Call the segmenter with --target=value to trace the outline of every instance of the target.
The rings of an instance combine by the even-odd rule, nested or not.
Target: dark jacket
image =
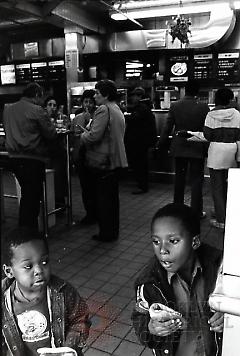
[[[143,288],[144,297],[147,302],[142,304],[141,309],[139,307],[139,301],[137,301],[136,306],[132,314],[133,325],[136,333],[141,343],[150,348],[155,350],[156,356],[174,356],[178,346],[180,337],[180,332],[177,332],[166,337],[160,337],[150,334],[148,329],[148,325],[150,318],[148,309],[152,303],[157,302],[164,304],[176,310],[177,310],[174,293],[172,288],[168,281],[167,272],[160,264],[155,256],[154,256],[149,263],[143,270],[135,282],[136,296],[138,288]],[[205,286],[205,296],[204,300],[208,301],[209,294],[214,290],[216,280],[218,271],[222,258],[221,251],[206,245],[202,245],[197,251],[197,255],[201,264]],[[211,356],[220,355],[216,353],[217,348],[216,341],[221,342],[221,334],[213,335],[216,333],[212,333],[212,340],[214,352]],[[206,317],[209,318],[211,312],[208,303],[204,303],[204,312]]]
[[[186,96],[184,98],[173,103],[170,108],[165,126],[159,142],[165,141],[174,129],[170,152],[173,157],[202,158],[206,156],[207,152],[207,144],[202,142],[195,142],[187,141],[187,139],[176,135],[176,132],[181,130],[192,131],[203,131],[204,124],[206,116],[209,111],[208,105],[203,103],[198,102],[194,97]]]
[[[149,106],[140,102],[140,103],[135,106],[127,119],[127,122],[125,136],[125,143],[128,148],[133,149],[136,147],[143,147],[147,148],[152,147],[156,143],[157,135],[156,129],[155,118]]]
[[[50,293],[50,304],[49,308],[52,314],[51,330],[54,338],[55,346],[58,347],[66,346],[71,347],[77,351],[78,356],[82,355],[82,349],[86,344],[89,332],[90,324],[88,317],[88,308],[85,302],[71,285],[55,276],[52,276],[48,285]],[[8,309],[7,296],[5,292],[8,290],[14,279],[5,278],[2,283],[2,331],[3,335],[2,340],[2,350],[1,355],[6,356],[10,355],[15,356],[25,356],[24,347],[15,318],[12,312]]]

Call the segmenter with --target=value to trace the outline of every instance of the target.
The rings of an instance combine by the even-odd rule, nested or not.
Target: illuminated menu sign
[[[213,63],[213,55],[211,54],[196,54],[198,55],[194,55],[194,64],[193,75],[194,79],[201,80],[211,79],[214,78]]]
[[[218,56],[218,63],[217,74],[218,80],[235,82],[239,82],[240,78],[239,69],[240,65],[239,64],[239,52],[231,52],[229,53],[219,53]]]
[[[55,60],[57,61],[52,61],[48,62],[48,65],[49,79],[54,80],[65,80],[66,78],[65,69],[64,60]]]
[[[137,60],[133,60],[131,61],[127,61],[126,64],[126,71],[125,73],[126,79],[133,78],[135,78],[142,79],[142,76],[144,64]]]
[[[15,68],[14,64],[9,64],[11,65],[1,65],[1,84],[3,85],[12,84],[16,84]]]
[[[170,78],[170,82],[186,82],[188,79],[188,56],[175,56],[169,58],[169,66]]]
[[[16,64],[16,82],[19,84],[23,83],[27,83],[31,81],[31,67],[30,63],[25,63],[23,64]]]
[[[35,81],[42,81],[46,80],[48,76],[48,72],[47,63],[45,62],[36,62],[31,64],[32,70],[32,80]]]

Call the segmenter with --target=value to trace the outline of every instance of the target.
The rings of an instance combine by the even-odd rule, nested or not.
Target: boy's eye
[[[170,243],[175,244],[177,244],[179,241],[179,239],[172,239],[171,238]]]
[[[42,266],[43,264],[44,266],[48,264],[49,261],[47,260],[43,260],[42,262]]]
[[[24,269],[31,269],[33,267],[30,265],[26,265],[25,264]]]
[[[160,243],[160,241],[158,240],[152,240],[153,244],[155,245],[159,245]]]

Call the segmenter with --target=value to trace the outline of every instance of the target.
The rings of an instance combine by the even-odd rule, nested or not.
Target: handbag
[[[99,144],[93,145],[87,149],[85,156],[85,165],[91,169],[104,170],[109,170],[111,166],[110,151],[110,137],[108,137],[108,141],[106,145],[102,142]],[[108,113],[108,123],[105,130],[103,137],[106,135],[107,130],[111,131],[110,130],[110,114],[108,106],[107,105]]]

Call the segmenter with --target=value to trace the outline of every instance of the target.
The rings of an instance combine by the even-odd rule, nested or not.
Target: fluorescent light
[[[219,3],[209,4],[204,3],[198,4],[194,4],[186,6],[178,7],[180,6],[169,6],[140,9],[138,10],[127,10],[126,13],[129,18],[137,19],[146,18],[157,17],[172,16],[180,14],[206,13],[217,9],[222,8],[221,10],[224,11],[226,10],[226,7],[229,8],[229,4],[224,3],[220,2]],[[114,20],[126,20],[126,17],[125,17],[119,13],[112,13],[111,16]],[[240,6],[240,1],[234,1],[234,7]],[[125,10],[120,10],[123,12]]]
[[[240,9],[240,1],[234,1],[233,5],[234,9]]]

